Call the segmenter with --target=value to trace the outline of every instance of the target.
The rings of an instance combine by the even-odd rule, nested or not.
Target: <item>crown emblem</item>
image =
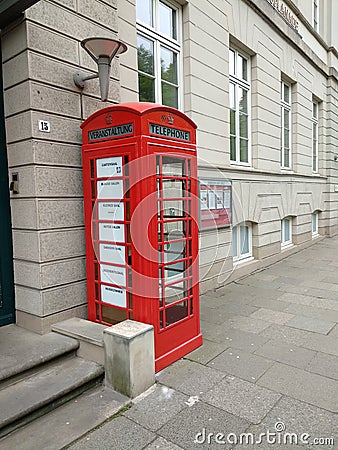
[[[113,119],[111,114],[108,114],[106,117],[106,122],[107,124],[111,124],[113,123]]]
[[[173,123],[174,125],[174,118],[170,112],[168,115],[168,123],[172,125]]]

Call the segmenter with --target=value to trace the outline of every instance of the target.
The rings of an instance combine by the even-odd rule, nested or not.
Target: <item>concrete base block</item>
[[[154,342],[154,331],[152,325],[145,324],[130,320],[127,320],[105,329],[103,334],[105,353],[106,384],[113,389],[131,398],[134,398],[144,392],[155,383],[155,365]]]

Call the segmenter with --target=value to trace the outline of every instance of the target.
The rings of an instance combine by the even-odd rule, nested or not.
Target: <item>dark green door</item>
[[[15,322],[14,286],[13,279],[13,264],[12,241],[9,196],[9,189],[8,168],[6,147],[5,124],[3,98],[2,65],[1,64],[2,59],[1,54],[1,40],[0,43],[0,326]]]

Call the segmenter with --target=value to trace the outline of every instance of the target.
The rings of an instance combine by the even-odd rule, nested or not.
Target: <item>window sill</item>
[[[252,165],[250,163],[238,162],[234,161],[230,161],[230,165],[233,166],[243,168],[252,168]]]
[[[245,264],[249,263],[254,260],[254,258],[253,256],[249,256],[242,259],[239,259],[233,260],[233,267],[236,268],[239,266],[245,265]]]
[[[295,245],[291,242],[292,243],[281,244],[281,252],[282,252],[291,248]]]
[[[312,239],[315,239],[321,236],[317,231],[316,233],[312,233]]]

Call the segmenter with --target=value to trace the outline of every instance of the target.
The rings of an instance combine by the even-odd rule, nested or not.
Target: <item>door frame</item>
[[[6,325],[15,322],[15,308],[14,285],[13,260],[12,234],[11,225],[8,166],[6,142],[4,104],[3,91],[2,65],[0,62],[0,234],[1,238],[0,253],[0,326]],[[0,38],[0,61],[2,61],[1,44]]]

